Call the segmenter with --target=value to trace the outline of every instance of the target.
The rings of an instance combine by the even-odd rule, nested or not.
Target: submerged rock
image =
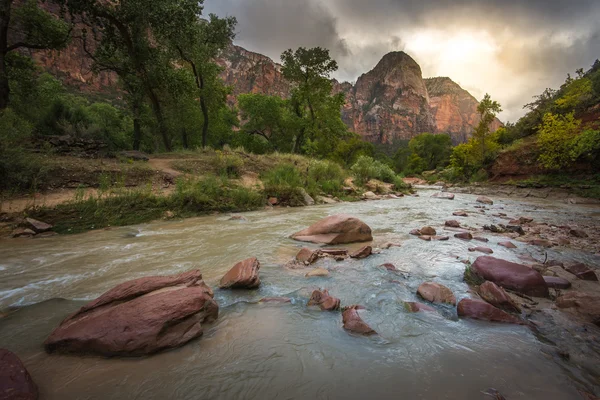
[[[482,299],[498,308],[508,311],[517,312],[521,311],[518,306],[503,289],[492,282],[488,281],[479,286],[478,292]]]
[[[556,303],[557,307],[564,309],[569,309],[569,311],[577,314],[596,325],[600,326],[600,294],[595,294],[579,292],[569,292],[557,298]]]
[[[493,254],[493,250],[487,247],[478,246],[478,247],[469,248],[468,250],[471,252],[479,252],[489,254]]]
[[[451,200],[454,200],[455,196],[454,194],[450,193],[443,192],[439,192],[432,195],[431,197],[435,198]]]
[[[343,322],[343,328],[351,332],[363,335],[373,335],[378,333],[364,322],[360,316],[357,310],[362,309],[362,306],[353,305],[345,309],[342,314]]]
[[[339,310],[340,306],[340,301],[339,299],[329,295],[329,291],[325,289],[323,290],[315,290],[312,294],[307,305],[310,306],[319,306],[322,310],[326,311],[330,311]]]
[[[260,262],[255,258],[250,258],[245,260],[241,261],[236,264],[224,275],[220,281],[219,286],[222,289],[235,289],[239,288],[252,289],[258,288],[261,282],[259,276]]]
[[[0,399],[7,400],[36,400],[39,396],[38,389],[24,365],[17,355],[5,349],[0,349]]]
[[[203,334],[202,323],[214,321],[218,316],[218,305],[212,298],[213,292],[204,282],[199,271],[195,270],[180,275],[145,277],[126,282],[113,288],[72,315],[66,318],[44,343],[47,352],[88,353],[110,356],[141,356],[182,345]]]
[[[317,268],[309,272],[304,276],[306,277],[324,277],[329,276],[329,274],[328,270],[321,268]]]
[[[348,215],[340,214],[324,218],[307,228],[292,235],[293,239],[301,241],[325,244],[338,244],[369,241],[373,240],[371,228],[359,219]]]
[[[503,311],[484,301],[475,299],[463,299],[458,303],[457,312],[459,317],[468,318],[493,322],[497,322],[519,324],[523,324],[523,322],[518,318]]]
[[[499,242],[498,245],[506,248],[513,249],[517,248],[518,247],[511,242],[509,241],[505,241],[503,242]]]
[[[579,263],[566,267],[565,270],[576,276],[580,279],[588,281],[598,281],[598,278],[595,272],[588,267],[584,263]]]
[[[489,256],[479,256],[471,267],[471,271],[483,279],[493,282],[500,286],[528,295],[542,297],[548,297],[549,293],[548,288],[541,274],[533,269],[526,266]]]
[[[479,203],[490,205],[493,205],[494,203],[490,198],[483,196],[481,196],[476,199],[476,201]]]
[[[363,259],[369,257],[372,253],[373,250],[371,246],[366,246],[351,254],[350,255],[351,258],[359,259]]]
[[[455,211],[454,213],[453,211],[453,216],[464,217],[468,217],[468,213],[463,211]]]
[[[436,312],[438,311],[434,308],[425,304],[417,302],[405,302],[405,306],[408,311],[411,312]]]
[[[291,298],[285,297],[267,297],[259,300],[259,303],[291,303]]]
[[[449,304],[456,305],[456,299],[454,295],[450,289],[438,283],[432,282],[424,282],[418,287],[417,293],[424,299],[434,303],[445,303]]]

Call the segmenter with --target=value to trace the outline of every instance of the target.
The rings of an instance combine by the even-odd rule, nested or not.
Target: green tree
[[[539,128],[538,144],[541,151],[539,158],[540,163],[545,167],[551,169],[559,169],[569,166],[574,160],[572,152],[573,144],[579,130],[581,121],[574,118],[574,114],[570,113],[564,116],[549,113],[544,116],[542,125]]]
[[[428,133],[424,133],[414,137],[409,143],[409,147],[412,153],[417,155],[424,163],[420,164],[424,167],[419,172],[412,167],[412,173],[419,173],[426,169],[431,170],[435,169],[439,167],[443,167],[447,165],[452,151],[452,143],[450,135],[444,134],[435,135]]]
[[[172,150],[172,145],[159,94],[161,90],[165,90],[169,71],[176,67],[169,52],[158,44],[155,39],[161,37],[173,37],[185,27],[195,23],[202,10],[201,3],[195,0],[132,0],[113,2],[98,0],[63,0],[70,12],[78,17],[79,21],[86,26],[78,37],[81,41],[84,49],[94,62],[94,70],[99,71],[107,70],[115,72],[119,76],[122,87],[128,94],[127,98],[132,111],[134,124],[134,148],[139,148],[141,137],[142,102],[147,98],[154,114],[165,150]]]
[[[501,105],[496,101],[492,100],[490,95],[486,93],[483,99],[479,104],[477,108],[478,114],[479,112],[480,121],[474,131],[473,136],[478,142],[480,149],[481,164],[485,163],[487,154],[486,142],[491,132],[490,126],[495,119],[498,113],[502,112]]]
[[[231,43],[235,36],[234,30],[237,23],[235,17],[220,18],[211,13],[209,21],[199,19],[193,24],[182,27],[183,34],[179,31],[169,30],[168,45],[173,47],[176,51],[178,56],[189,66],[193,74],[198,93],[197,94],[203,118],[202,129],[202,146],[206,147],[209,132],[211,108],[214,110],[224,106],[226,99],[224,95],[226,90],[218,76],[221,70],[214,60],[219,54],[224,49]]]
[[[10,102],[10,90],[9,77],[15,73],[14,69],[18,69],[24,65],[18,61],[17,50],[28,49],[58,49],[64,47],[68,42],[70,31],[70,25],[42,9],[38,1],[34,0],[26,0],[18,3],[13,0],[0,0],[0,110],[6,109]]]
[[[301,47],[294,51],[288,50],[283,53],[281,57],[283,64],[282,70],[284,77],[294,85],[291,101],[292,110],[302,122],[293,142],[292,152],[304,151],[313,155],[324,156],[332,152],[340,139],[348,135],[347,129],[341,118],[340,110],[344,102],[343,94],[332,95],[332,84],[329,76],[338,68],[337,62],[330,57],[328,50],[319,47],[308,49]]]

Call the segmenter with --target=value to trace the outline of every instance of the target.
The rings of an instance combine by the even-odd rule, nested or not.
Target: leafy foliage
[[[539,129],[538,143],[541,150],[541,154],[539,158],[540,163],[545,167],[549,169],[558,169],[566,167],[574,160],[571,151],[572,144],[580,125],[580,121],[575,119],[573,113],[562,116],[549,113],[543,117],[543,122]]]
[[[361,156],[351,168],[351,170],[358,184],[362,185],[372,179],[377,179],[383,181],[383,182],[394,183],[396,175],[392,169],[387,165],[379,161],[367,156]]]

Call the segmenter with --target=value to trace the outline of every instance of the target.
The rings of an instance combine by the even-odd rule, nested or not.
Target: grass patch
[[[463,279],[468,285],[473,286],[478,286],[484,283],[486,281],[483,279],[474,272],[470,263],[465,267],[463,278]]]
[[[261,176],[264,186],[264,191],[267,197],[276,197],[281,204],[286,204],[292,206],[299,206],[304,205],[303,196],[303,180],[301,174],[295,166],[290,164],[282,164]]]
[[[311,195],[317,195],[321,194],[337,196],[341,194],[344,181],[346,179],[347,175],[341,167],[336,163],[329,161],[314,161],[309,166],[308,171],[307,182],[308,190]]]
[[[261,193],[233,184],[224,177],[208,176],[202,179],[190,179],[178,181],[176,191],[168,196],[159,196],[152,193],[149,187],[145,189],[112,191],[104,196],[91,196],[85,199],[80,196],[71,202],[59,205],[53,208],[40,208],[27,211],[27,215],[53,224],[55,231],[62,234],[75,233],[112,226],[121,226],[137,224],[159,219],[168,211],[179,217],[191,217],[216,211],[223,212],[237,212],[258,209],[264,204],[264,197]]]

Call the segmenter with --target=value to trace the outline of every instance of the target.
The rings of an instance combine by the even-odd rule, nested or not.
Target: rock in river
[[[454,235],[454,237],[459,238],[457,239],[468,240],[472,240],[473,238],[472,234],[468,232],[462,232]]]
[[[425,226],[419,230],[421,234],[422,235],[431,236],[435,236],[437,233],[435,229],[430,226]]]
[[[506,248],[513,249],[517,248],[518,247],[511,242],[509,241],[505,241],[503,242],[499,242],[498,245]]]
[[[600,294],[596,294],[579,292],[569,292],[556,299],[556,305],[562,309],[569,309],[569,311],[576,313],[593,323],[600,326]]]
[[[492,200],[484,196],[480,196],[482,197],[478,197],[476,201],[479,203],[490,205],[492,205],[494,204]]]
[[[427,312],[436,312],[436,309],[430,306],[417,302],[405,302],[405,306],[408,311],[411,312],[422,312],[420,311]]]
[[[359,259],[363,259],[368,257],[372,254],[373,250],[371,246],[365,246],[355,252],[350,254],[351,259],[352,258]]]
[[[343,322],[343,328],[351,332],[363,335],[371,335],[378,334],[370,326],[363,321],[359,314],[357,310],[362,309],[362,306],[353,305],[345,309],[342,314]]]
[[[526,266],[489,256],[479,256],[471,266],[471,270],[477,275],[485,280],[491,281],[502,287],[520,292],[528,295],[540,297],[548,297],[548,287],[541,274],[533,269]]]
[[[432,195],[431,197],[436,198],[451,200],[454,200],[455,196],[454,194],[445,192],[440,192]]]
[[[340,301],[339,299],[329,295],[329,292],[326,290],[315,290],[312,294],[307,306],[319,306],[321,310],[328,311],[332,311],[340,309]]]
[[[305,229],[292,235],[293,239],[301,241],[325,244],[338,244],[369,241],[373,240],[372,235],[371,228],[359,219],[348,215],[340,214],[327,217]]]
[[[489,254],[493,254],[493,250],[487,247],[477,246],[478,247],[469,248],[468,250],[471,252],[479,252]]]
[[[233,288],[234,289],[238,288],[253,289],[258,288],[261,282],[259,276],[260,262],[255,258],[249,258],[236,264],[224,275],[220,281],[219,287],[223,289]]]
[[[518,318],[505,312],[482,300],[470,299],[463,299],[458,303],[457,312],[459,317],[469,318],[494,322],[498,322],[520,324],[524,323]]]
[[[33,400],[38,399],[38,390],[30,375],[21,361],[15,354],[5,349],[0,349],[0,399],[7,400]]]
[[[218,305],[212,298],[213,292],[204,282],[199,271],[195,270],[172,276],[159,276],[140,278],[118,285],[65,319],[52,333],[43,345],[48,353],[56,352],[94,354],[109,356],[141,356],[180,346],[195,338],[201,336],[203,332],[202,323],[214,321],[218,315]]]
[[[460,228],[460,223],[458,221],[454,220],[449,220],[445,222],[445,226],[450,227],[456,228]]]
[[[569,272],[576,276],[580,279],[590,281],[598,281],[598,278],[594,271],[589,268],[583,263],[579,263],[564,268]]]
[[[503,289],[492,282],[487,281],[480,286],[478,292],[482,299],[498,308],[508,311],[515,312],[520,312],[520,309],[510,297]]]
[[[558,289],[568,289],[572,286],[570,282],[566,279],[558,277],[550,276],[544,276],[543,278],[547,284],[549,288]]]
[[[456,305],[456,299],[454,295],[450,289],[438,283],[432,282],[424,282],[418,287],[417,293],[424,299],[434,303],[446,303]]]

